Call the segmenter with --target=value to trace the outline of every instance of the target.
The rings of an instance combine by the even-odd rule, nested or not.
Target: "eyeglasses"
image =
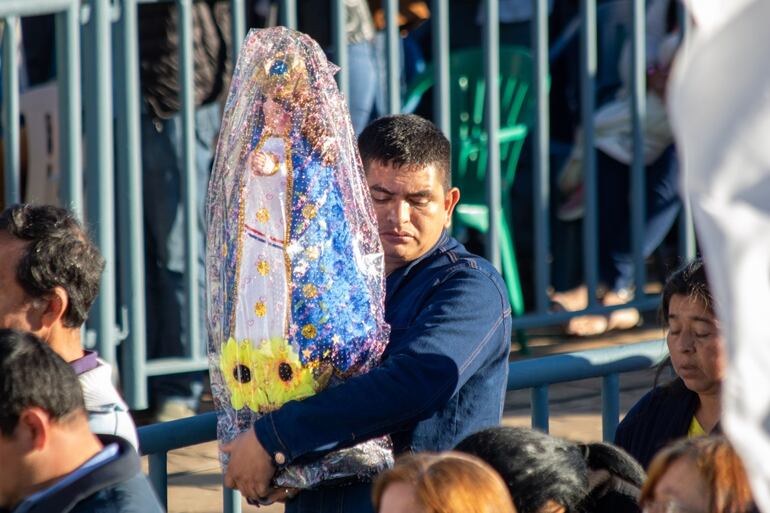
[[[647,501],[642,509],[642,513],[703,513],[701,510],[689,507],[680,503],[675,500],[662,500],[660,501]]]

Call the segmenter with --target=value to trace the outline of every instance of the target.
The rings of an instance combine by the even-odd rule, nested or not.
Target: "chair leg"
[[[501,224],[498,230],[500,238],[500,242],[502,266],[512,310],[513,315],[517,317],[524,313],[524,303],[512,235],[507,218],[507,212],[504,208],[501,217]],[[516,339],[520,346],[520,352],[525,355],[529,353],[526,334],[523,330],[516,330]]]

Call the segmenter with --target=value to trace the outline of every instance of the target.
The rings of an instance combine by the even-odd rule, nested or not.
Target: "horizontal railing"
[[[589,350],[512,362],[509,367],[508,391],[531,389],[532,426],[547,432],[549,425],[549,406],[548,389],[551,384],[602,377],[602,424],[603,440],[612,441],[619,419],[619,374],[651,368],[659,364],[668,354],[665,342],[658,340],[615,347]],[[193,417],[139,428],[140,453],[149,457],[149,469],[150,479],[162,503],[167,507],[167,453],[172,450],[216,440],[216,413],[207,413]],[[223,486],[224,513],[241,512],[240,493]]]

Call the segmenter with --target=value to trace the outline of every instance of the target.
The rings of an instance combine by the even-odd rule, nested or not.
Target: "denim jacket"
[[[445,233],[428,253],[387,276],[385,316],[391,327],[391,336],[381,364],[364,375],[357,376],[303,400],[286,403],[278,410],[257,419],[254,428],[259,441],[273,458],[280,452],[279,465],[310,460],[332,450],[352,445],[380,435],[391,434],[396,451],[439,451],[452,448],[465,437],[483,428],[500,424],[506,387],[511,333],[511,312],[501,275],[485,260],[470,253],[457,241]]]

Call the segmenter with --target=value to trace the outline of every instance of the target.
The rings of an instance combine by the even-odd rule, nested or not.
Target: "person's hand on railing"
[[[238,490],[247,498],[263,503],[274,494],[278,494],[270,484],[276,470],[271,457],[258,440],[252,428],[239,436],[231,442],[222,446],[221,450],[230,457],[224,480],[226,486]],[[280,489],[284,500],[286,496],[284,489]]]

